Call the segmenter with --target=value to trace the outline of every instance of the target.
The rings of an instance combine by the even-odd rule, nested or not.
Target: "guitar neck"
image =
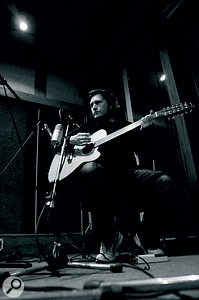
[[[185,102],[184,104],[180,103],[172,106],[171,107],[163,108],[164,109],[158,111],[151,114],[149,115],[153,118],[164,117],[168,118],[181,114],[191,112],[194,107],[195,106],[191,103],[189,103],[189,104]],[[138,120],[114,132],[99,140],[95,142],[95,147],[97,147],[119,136],[132,130],[141,125],[143,120],[141,119]]]
[[[141,125],[142,121],[141,119],[137,121],[132,123],[133,124],[130,124],[114,132],[99,140],[95,142],[95,147],[97,147],[109,141],[126,133],[132,130]]]

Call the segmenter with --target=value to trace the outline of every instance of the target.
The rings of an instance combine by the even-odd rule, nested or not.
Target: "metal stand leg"
[[[92,230],[92,216],[90,211],[85,211],[81,202],[80,204],[81,226],[82,245],[82,258],[86,259],[87,257],[86,239],[86,234],[88,230]],[[88,219],[88,225],[86,228],[85,225],[85,219]],[[87,213],[87,217],[86,215]]]

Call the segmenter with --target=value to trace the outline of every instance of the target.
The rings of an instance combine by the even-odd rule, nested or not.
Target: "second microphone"
[[[63,126],[62,124],[58,124],[56,125],[51,138],[51,144],[54,148],[60,145],[63,137]]]

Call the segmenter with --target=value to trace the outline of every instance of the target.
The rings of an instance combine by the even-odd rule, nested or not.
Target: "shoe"
[[[148,254],[154,254],[156,256],[165,256],[165,254],[163,250],[159,248],[155,249],[149,249],[151,248],[147,249]]]
[[[116,257],[119,255],[118,250],[118,249],[121,244],[123,239],[123,235],[119,232],[118,231],[112,245],[111,244],[110,248],[106,247],[104,243],[101,243],[100,249],[100,253],[96,256],[96,262],[111,262],[115,261]]]

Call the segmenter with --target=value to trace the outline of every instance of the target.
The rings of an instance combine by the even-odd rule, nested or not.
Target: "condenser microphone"
[[[63,125],[61,124],[57,124],[55,127],[55,128],[52,135],[51,141],[51,145],[55,148],[55,147],[60,145],[61,143],[61,142],[63,135]]]

